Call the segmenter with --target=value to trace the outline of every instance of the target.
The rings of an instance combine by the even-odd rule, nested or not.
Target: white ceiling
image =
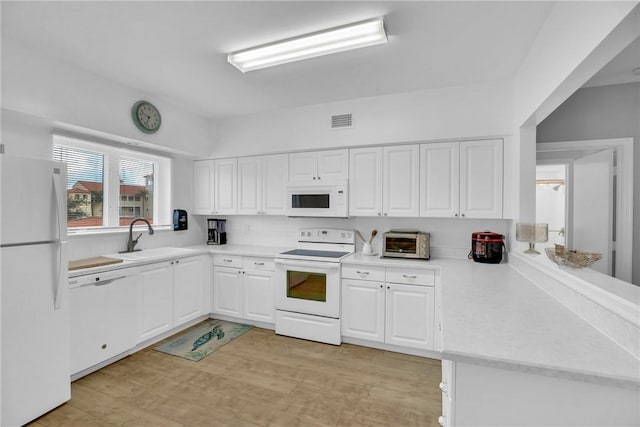
[[[583,87],[588,87],[627,83],[634,82],[640,82],[640,37],[623,50],[588,81]],[[634,69],[639,69],[635,74],[633,71]]]
[[[222,118],[280,108],[288,108],[379,95],[508,79],[514,76],[551,8],[553,2],[466,2],[290,1],[168,2],[154,1],[132,2],[2,2],[2,40],[10,39],[26,47],[41,51],[105,77],[169,101],[182,108],[209,118]],[[384,17],[389,40],[387,44],[242,74],[226,61],[225,53],[288,37],[379,16]]]

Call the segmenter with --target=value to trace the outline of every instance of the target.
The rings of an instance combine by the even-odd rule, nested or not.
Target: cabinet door
[[[384,342],[385,326],[385,297],[384,284],[380,282],[346,279],[342,279],[342,335],[345,336],[364,339],[371,341]]]
[[[469,218],[502,218],[503,190],[503,144],[501,139],[496,140],[470,141],[460,142],[460,215]]]
[[[221,314],[241,318],[243,314],[242,305],[242,293],[241,270],[231,268],[214,266],[213,297],[213,313]]]
[[[322,151],[317,153],[318,175],[319,179],[326,181],[343,181],[348,179],[349,151],[348,149],[343,149],[341,150],[336,150]]]
[[[228,214],[237,214],[237,180],[236,176],[237,164],[237,157],[230,159],[214,160],[215,182],[214,201],[215,213],[223,215]]]
[[[207,256],[196,256],[198,257],[185,258],[176,260],[173,265],[173,318],[174,326],[177,326],[204,314],[204,307],[207,305],[205,292],[206,280]]]
[[[203,160],[201,161],[194,161],[194,214],[199,214],[206,215],[214,213],[214,160]]]
[[[459,142],[445,143],[423,144],[420,148],[420,216],[435,217],[459,217]]]
[[[349,210],[350,216],[378,216],[382,215],[382,196],[383,174],[382,148],[378,147],[372,148],[350,149],[349,172],[349,185],[350,189],[349,196]]]
[[[422,349],[434,350],[434,328],[435,292],[433,286],[405,285],[386,283],[386,321],[385,326],[386,338],[385,343]]]
[[[247,270],[243,275],[244,309],[244,318],[259,321],[270,323],[275,323],[275,300],[273,284],[273,273],[263,271]]]
[[[299,153],[293,153],[289,154],[289,181],[299,182],[300,181],[312,181],[317,180],[318,175],[317,158],[317,152],[301,152]]]
[[[275,215],[284,215],[286,207],[286,187],[288,176],[288,154],[273,155],[263,156],[263,172],[262,176],[263,188],[262,197],[263,199],[262,210],[264,214]]]
[[[252,157],[242,157],[238,159],[238,214],[256,215],[262,212],[262,157],[258,156]]]
[[[149,265],[140,272],[139,279],[139,299],[140,303],[139,318],[140,331],[138,343],[144,341],[172,328],[173,324],[173,278],[172,265],[168,262]]]
[[[396,216],[417,217],[419,213],[419,145],[408,145],[406,146],[398,146],[384,147],[383,152],[383,215],[387,216]]]

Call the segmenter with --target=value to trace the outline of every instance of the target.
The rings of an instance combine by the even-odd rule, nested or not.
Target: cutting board
[[[96,256],[98,257],[94,257],[69,261],[68,268],[70,271],[107,265],[119,263],[124,261],[121,259],[113,258],[101,256]]]

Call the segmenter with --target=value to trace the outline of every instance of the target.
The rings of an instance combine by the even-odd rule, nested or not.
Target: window
[[[134,218],[142,217],[154,225],[170,224],[170,193],[171,159],[63,136],[54,135],[53,159],[67,163],[67,224],[69,231],[93,228],[112,228],[129,226]]]

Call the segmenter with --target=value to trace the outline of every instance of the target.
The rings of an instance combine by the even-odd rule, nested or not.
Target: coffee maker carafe
[[[221,245],[227,243],[226,228],[226,219],[214,219],[210,218],[207,219],[208,227],[208,236],[207,245]]]

